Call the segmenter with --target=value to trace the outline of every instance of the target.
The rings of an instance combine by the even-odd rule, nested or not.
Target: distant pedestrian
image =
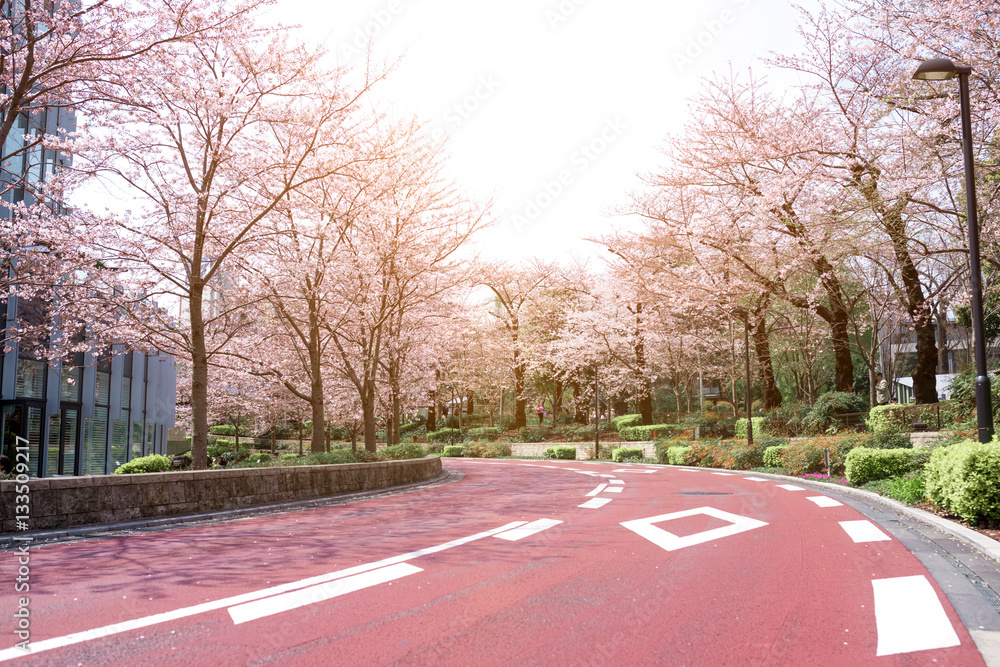
[[[878,372],[876,375],[876,401],[878,405],[886,405],[890,403],[890,395],[888,382],[884,378],[882,373]]]
[[[536,413],[538,417],[540,427],[543,423],[543,420],[545,416],[545,409],[543,404],[539,403],[536,409]]]

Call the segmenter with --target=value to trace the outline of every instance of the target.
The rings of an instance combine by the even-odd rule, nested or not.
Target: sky
[[[658,149],[667,135],[683,131],[687,101],[713,73],[752,68],[756,75],[770,71],[761,61],[770,51],[793,52],[800,47],[797,10],[786,0],[614,0],[506,0],[502,2],[472,2],[468,0],[378,0],[374,2],[279,0],[271,13],[283,23],[299,25],[308,39],[322,43],[339,64],[363,65],[369,46],[376,60],[396,63],[395,69],[376,91],[380,107],[399,119],[415,116],[427,122],[430,137],[447,139],[448,173],[470,197],[491,202],[495,226],[478,237],[477,248],[486,257],[519,261],[533,257],[560,261],[574,255],[593,259],[608,251],[586,239],[637,225],[636,218],[613,213],[628,205],[628,194],[640,186],[639,174],[654,171],[663,161]],[[772,85],[793,83],[769,74]],[[806,0],[802,5],[815,10],[819,0]]]

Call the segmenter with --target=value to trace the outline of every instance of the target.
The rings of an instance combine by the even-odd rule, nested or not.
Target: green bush
[[[559,438],[569,442],[583,442],[592,441],[596,438],[594,428],[589,426],[576,424],[567,424],[556,428],[555,432]]]
[[[166,471],[171,468],[171,459],[167,456],[156,454],[146,456],[132,459],[118,467],[113,474],[135,474],[159,472]]]
[[[402,443],[386,447],[380,450],[377,454],[384,460],[396,460],[420,458],[426,457],[426,452],[421,445],[414,443]]]
[[[518,432],[518,437],[521,443],[535,443],[545,441],[551,433],[551,430],[547,427],[522,427]]]
[[[622,427],[619,431],[623,439],[627,441],[644,441],[655,440],[662,437],[664,438],[668,437],[679,429],[678,425],[670,424],[654,424],[652,425]]]
[[[501,431],[506,432],[515,429],[516,425],[516,420],[513,416],[505,415],[500,418],[499,427]]]
[[[468,435],[473,438],[477,439],[496,440],[503,434],[499,428],[491,427],[483,427],[479,428],[473,428],[468,430]]]
[[[847,454],[845,468],[847,479],[854,485],[860,486],[873,481],[903,475],[907,473],[920,471],[930,458],[930,449],[874,449],[866,447],[856,447]]]
[[[217,425],[209,427],[209,433],[213,435],[224,436],[235,436],[236,434],[235,428],[231,425]]]
[[[404,436],[416,434],[418,432],[425,426],[425,422],[422,419],[417,421],[411,422],[400,426],[399,433],[401,437]]]
[[[699,428],[700,436],[708,438],[725,438],[734,436],[735,418],[730,410],[722,409],[718,405],[702,412],[694,412],[686,414],[680,420],[679,428],[689,434],[693,435],[695,427]]]
[[[472,458],[493,458],[508,457],[512,455],[511,447],[509,443],[489,442],[472,442],[465,446],[464,456]]]
[[[667,448],[667,459],[665,462],[672,465],[686,465],[686,461],[687,455],[691,448],[690,446],[674,446]]]
[[[873,432],[869,447],[880,449],[897,449],[912,448],[912,444],[909,437],[908,433],[904,432],[893,426],[886,428],[882,428],[877,431]]]
[[[905,475],[875,481],[865,485],[866,489],[894,499],[907,504],[914,504],[924,501],[926,497],[926,492],[923,473],[910,473]]]
[[[465,447],[460,445],[449,445],[444,447],[443,451],[443,455],[449,457],[462,457],[464,453]]]
[[[928,497],[933,503],[954,513],[970,523],[1000,520],[1000,445],[995,437],[992,443],[980,443],[972,440],[934,450],[925,472],[925,483]]]
[[[765,448],[762,459],[762,463],[764,467],[780,468],[783,466],[782,455],[782,451],[787,448],[787,445],[773,445]]]
[[[269,463],[272,459],[272,455],[269,453],[252,453],[247,459],[248,463],[254,464],[258,464]]]
[[[226,448],[230,449],[235,447],[235,441],[227,439],[218,438],[213,440],[213,446],[217,447]]]
[[[620,447],[614,449],[612,452],[612,461],[617,462],[640,461],[644,460],[644,453],[642,448],[638,447]]]
[[[558,445],[560,446],[548,447],[545,451],[545,457],[550,458],[570,460],[576,460],[576,447],[567,445]]]
[[[976,371],[974,367],[970,367],[953,378],[949,389],[952,395],[951,402],[954,407],[954,419],[970,420],[976,413],[975,385]],[[994,424],[1000,418],[1000,382],[995,374],[991,374],[991,385],[993,420]]]
[[[779,436],[799,436],[806,431],[805,421],[812,407],[802,402],[786,402],[777,408],[767,413],[764,418],[763,428],[765,432]]]
[[[840,425],[836,418],[836,414],[851,413],[859,413],[868,411],[869,405],[866,397],[852,392],[829,392],[820,396],[804,420],[804,427],[813,432],[823,432],[832,427]]]
[[[641,414],[627,414],[623,415],[620,415],[610,420],[611,425],[620,432],[623,428],[643,425]]]
[[[459,429],[451,428],[443,428],[439,430],[427,433],[427,437],[430,442],[440,442],[444,443],[457,442],[462,442],[464,438],[463,434]]]
[[[745,439],[748,437],[747,428],[747,420],[745,417],[736,420],[734,428],[736,438],[741,439]],[[752,417],[753,432],[755,437],[762,436],[764,433],[764,427],[765,417]]]

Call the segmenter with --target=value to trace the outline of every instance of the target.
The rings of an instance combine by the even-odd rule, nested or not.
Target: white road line
[[[785,489],[791,491],[802,491],[806,488],[790,484],[778,484],[777,487]]]
[[[672,551],[733,535],[749,530],[769,525],[765,522],[751,518],[730,513],[710,507],[704,507],[624,522],[619,524],[668,551]],[[730,525],[685,536],[678,536],[652,524],[702,514],[728,521]]]
[[[602,507],[613,500],[610,498],[603,498],[599,497],[597,498],[593,498],[577,507],[583,508],[587,508],[594,509]]]
[[[852,540],[856,543],[891,540],[891,537],[887,535],[874,524],[866,520],[856,520],[839,522],[841,526]]]
[[[772,481],[764,478],[755,477],[744,477],[745,480],[759,482]]]
[[[610,474],[600,474],[601,477],[606,478],[614,478],[614,475]]]
[[[624,469],[616,469],[611,472],[620,473],[624,472],[629,473],[639,473],[650,474],[658,471],[654,469],[632,469],[626,468]]]
[[[936,593],[928,580],[922,575],[872,580],[877,631],[877,657],[960,645],[960,641]]]
[[[719,472],[714,472],[710,474],[716,475],[727,476],[731,476],[735,474],[733,473]]]
[[[462,545],[519,527],[528,522],[516,521],[500,527],[424,549],[331,573],[316,576],[264,589],[136,619],[113,624],[94,629],[30,643],[30,651],[26,652],[14,647],[0,650],[0,662],[138,629],[224,608],[373,570]]]
[[[595,496],[604,490],[607,486],[607,484],[601,484],[590,492],[586,494],[586,497],[591,497]]]
[[[235,624],[240,624],[287,611],[311,604],[321,602],[423,571],[423,570],[406,562],[394,565],[279,595],[231,607],[227,610]]]
[[[495,538],[511,541],[517,541],[535,534],[562,523],[562,520],[548,519],[540,519],[520,527],[494,535]]]
[[[625,483],[624,480],[616,479],[613,479],[609,480],[610,484],[615,485],[622,485]]]
[[[622,486],[611,486],[607,488],[606,487],[605,492],[608,493],[620,493],[622,492],[624,487]]]
[[[842,506],[842,503],[828,496],[816,496],[814,497],[808,497],[807,500],[811,501],[820,507],[829,507]]]

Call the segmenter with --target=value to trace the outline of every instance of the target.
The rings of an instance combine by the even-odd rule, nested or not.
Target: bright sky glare
[[[615,0],[506,0],[502,2],[471,2],[467,0],[378,0],[371,2],[279,0],[274,15],[286,24],[300,24],[310,39],[323,42],[341,64],[363,64],[370,43],[376,59],[400,60],[397,69],[380,88],[379,97],[397,118],[415,115],[428,121],[432,136],[447,136],[451,174],[474,197],[494,200],[495,228],[484,233],[478,244],[484,256],[517,260],[535,256],[559,260],[572,255],[599,257],[604,248],[582,240],[631,223],[628,218],[607,215],[638,185],[637,174],[653,170],[661,162],[657,148],[667,134],[682,130],[687,99],[697,93],[703,78],[727,69],[765,71],[759,60],[772,51],[787,52],[798,50],[797,12],[787,0]],[[802,4],[813,10],[821,0],[808,0]]]

